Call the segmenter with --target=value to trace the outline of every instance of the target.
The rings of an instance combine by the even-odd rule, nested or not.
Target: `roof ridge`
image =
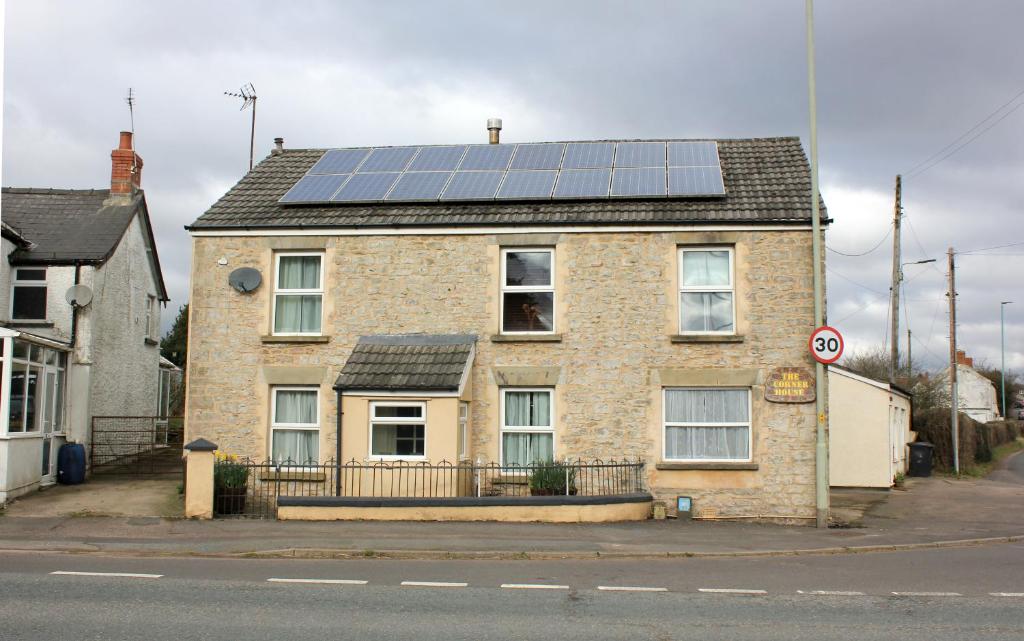
[[[93,188],[83,189],[57,188],[17,187],[8,186],[2,188],[2,193],[24,194],[37,195],[69,195],[73,194],[92,195],[108,195],[111,189],[97,189]]]
[[[649,142],[654,143],[677,142],[706,142],[733,143],[756,142],[793,142],[801,140],[799,136],[775,136],[767,137],[725,138],[708,137],[686,138],[611,138],[593,139],[559,140],[514,141],[500,143],[507,145],[555,144],[590,143],[638,143]],[[347,146],[287,148],[266,158],[289,153],[312,152],[324,152],[332,150],[369,149],[381,149],[419,147],[481,146],[490,144],[485,142],[478,143],[474,142],[469,143],[449,142],[447,143],[390,145],[367,145]]]

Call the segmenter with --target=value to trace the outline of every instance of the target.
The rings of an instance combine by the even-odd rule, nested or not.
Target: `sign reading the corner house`
[[[787,403],[807,403],[815,401],[815,382],[812,374],[807,369],[796,367],[775,368],[770,374],[765,384],[765,399],[770,402]]]

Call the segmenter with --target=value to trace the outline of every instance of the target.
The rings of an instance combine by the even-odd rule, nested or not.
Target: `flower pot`
[[[243,486],[241,487],[223,487],[215,488],[214,497],[214,509],[215,513],[225,515],[241,514],[245,511],[246,493],[247,487]]]

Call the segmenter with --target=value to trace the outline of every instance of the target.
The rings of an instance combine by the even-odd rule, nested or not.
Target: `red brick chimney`
[[[111,152],[112,166],[110,196],[119,195],[131,196],[141,185],[141,174],[143,166],[143,160],[134,152],[132,140],[133,136],[132,132],[121,131],[119,147]]]
[[[956,363],[959,365],[964,365],[968,367],[973,367],[973,358],[967,356],[965,350],[956,350]]]

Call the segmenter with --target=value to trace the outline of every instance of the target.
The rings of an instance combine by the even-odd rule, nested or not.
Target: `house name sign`
[[[783,367],[772,370],[765,384],[765,399],[770,402],[783,403],[807,403],[815,401],[816,395],[814,376],[807,370],[799,367]]]

